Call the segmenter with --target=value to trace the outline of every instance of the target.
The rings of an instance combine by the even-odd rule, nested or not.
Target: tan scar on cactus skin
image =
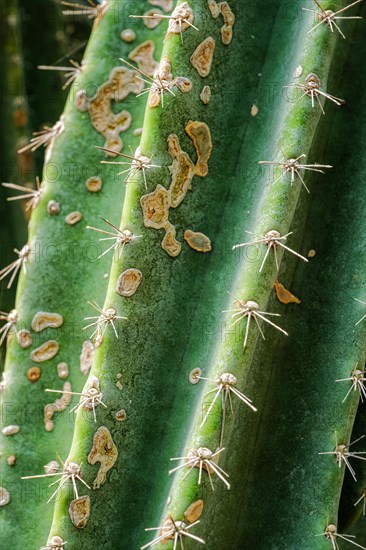
[[[197,71],[201,77],[205,78],[209,75],[211,68],[214,53],[215,49],[215,41],[212,37],[208,37],[203,41],[199,44],[191,56],[190,61],[192,65]]]
[[[35,332],[39,332],[47,328],[56,328],[60,327],[63,323],[63,318],[61,314],[49,312],[39,311],[34,316],[31,323],[31,327]]]
[[[204,506],[204,501],[200,499],[191,504],[185,511],[184,513],[184,517],[189,523],[193,523],[193,522],[198,520],[202,514]]]
[[[67,224],[72,226],[75,225],[80,222],[82,218],[82,214],[78,211],[76,211],[69,213],[65,218],[65,220]]]
[[[192,189],[191,181],[192,181],[195,171],[195,166],[188,154],[181,149],[178,136],[174,134],[170,134],[167,140],[169,153],[173,159],[173,163],[169,167],[172,179],[171,184],[169,188],[170,204],[172,208],[176,208],[183,200],[188,190]]]
[[[273,287],[276,293],[277,298],[280,302],[284,304],[288,304],[292,303],[299,304],[301,303],[301,300],[284,287],[284,286],[276,277]]]
[[[170,256],[174,257],[178,256],[181,251],[181,244],[176,239],[176,232],[175,228],[169,221],[166,227],[166,233],[162,241],[161,246]]]
[[[200,232],[194,232],[190,230],[186,230],[184,234],[184,238],[188,245],[194,250],[198,252],[202,252],[206,253],[211,251],[212,248],[210,239],[204,234]]]
[[[90,515],[90,496],[86,495],[75,499],[70,502],[69,511],[70,518],[72,523],[76,528],[81,529],[85,527],[89,519]]]
[[[25,329],[21,329],[23,330],[18,331],[16,335],[18,343],[21,348],[25,349],[31,346],[33,341],[32,336],[29,330]]]
[[[72,396],[69,392],[71,392],[72,388],[71,384],[69,382],[65,382],[63,386],[63,391],[69,393],[64,393],[60,399],[58,399],[53,403],[45,405],[44,410],[44,417],[45,427],[46,431],[53,431],[54,427],[53,417],[56,412],[61,412],[65,410],[71,402]]]
[[[219,4],[214,0],[208,0],[207,4],[213,18],[217,18],[221,14],[223,18],[224,22],[223,26],[221,28],[221,37],[223,44],[228,45],[231,43],[233,35],[233,27],[235,23],[235,15],[232,11],[228,3],[229,2],[220,2]]]
[[[95,348],[93,344],[90,340],[87,340],[83,342],[82,347],[82,351],[80,357],[80,371],[85,375],[87,375],[92,365],[94,353]]]
[[[53,340],[49,340],[31,352],[31,357],[32,361],[39,363],[51,359],[58,353],[59,349],[59,345],[57,341]]]
[[[148,40],[137,46],[129,55],[128,58],[136,63],[139,69],[144,72],[149,76],[153,76],[154,73],[158,66],[158,63],[154,60],[153,56],[155,49],[155,45],[152,40]]]
[[[156,6],[161,8],[166,12],[168,12],[172,10],[173,6],[173,0],[148,0],[148,3],[151,5]]]
[[[200,94],[200,98],[203,104],[206,105],[210,102],[211,98],[211,90],[210,86],[207,85],[203,87],[201,92]]]
[[[102,186],[102,179],[98,176],[91,176],[86,180],[85,185],[86,189],[90,192],[98,192],[101,190]]]
[[[202,177],[207,176],[208,172],[208,161],[211,155],[212,149],[212,143],[210,129],[204,122],[194,121],[189,121],[185,129],[186,132],[193,142],[197,155],[197,162],[195,168],[195,175]]]
[[[116,290],[119,294],[123,296],[128,297],[132,296],[137,290],[142,280],[142,272],[135,268],[129,268],[124,271],[119,277],[116,286]]]
[[[93,439],[93,445],[88,457],[89,464],[93,465],[97,462],[100,462],[100,467],[96,477],[93,483],[93,490],[98,489],[106,482],[106,474],[114,465],[118,457],[118,451],[116,446],[113,441],[111,434],[107,427],[101,426],[96,432]]]
[[[104,146],[117,152],[122,150],[123,144],[120,134],[125,131],[130,127],[132,120],[131,114],[124,109],[115,115],[112,110],[112,101],[123,101],[130,93],[139,94],[143,88],[143,83],[138,77],[137,72],[124,67],[115,67],[111,72],[108,81],[100,86],[95,96],[91,98],[87,97],[85,90],[81,90],[76,94],[75,101],[75,105],[78,110],[82,112],[89,111],[90,117],[94,128],[102,135],[106,138]]]
[[[145,227],[149,227],[155,229],[161,229],[165,227],[168,221],[170,202],[168,191],[166,188],[158,184],[154,191],[141,197],[140,202],[143,213],[143,218]]]

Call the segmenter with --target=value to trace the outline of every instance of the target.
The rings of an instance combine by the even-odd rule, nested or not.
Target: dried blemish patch
[[[204,78],[208,76],[210,72],[214,53],[215,47],[215,40],[211,37],[209,37],[199,44],[191,56],[190,61],[192,65],[197,71],[200,76]]]
[[[16,464],[16,456],[14,455],[9,455],[7,458],[7,464],[12,467],[13,466]]]
[[[11,436],[17,434],[20,430],[20,426],[18,425],[7,425],[9,426],[5,426],[2,430],[2,434],[5,436]]]
[[[4,487],[0,487],[0,506],[4,506],[10,503],[10,494]]]
[[[63,316],[57,313],[46,312],[40,311],[35,314],[31,323],[31,327],[35,332],[39,332],[47,328],[59,328],[63,323]]]
[[[54,424],[53,417],[55,413],[61,412],[65,410],[71,402],[72,396],[69,392],[73,391],[70,382],[65,382],[63,386],[63,391],[67,393],[63,393],[61,398],[58,399],[53,403],[45,405],[44,410],[44,417],[45,427],[46,431],[52,431],[54,428]]]
[[[202,88],[202,90],[200,94],[200,100],[201,100],[203,104],[207,105],[210,102],[211,98],[211,90],[210,86],[206,85]]]
[[[173,157],[173,162],[169,169],[172,179],[169,190],[170,200],[169,202],[171,207],[176,208],[184,199],[188,190],[192,189],[191,182],[195,172],[195,166],[187,153],[181,150],[181,149],[178,137],[174,134],[170,134],[167,140],[169,153]]]
[[[163,11],[168,12],[172,10],[173,6],[173,0],[148,0],[148,2],[150,5],[157,6],[163,9]]]
[[[184,514],[185,519],[190,523],[192,523],[198,520],[202,514],[204,506],[204,501],[200,499],[191,504],[186,510]]]
[[[72,226],[75,225],[80,222],[82,218],[82,214],[78,211],[74,211],[74,212],[69,213],[65,218],[66,223]]]
[[[212,16],[212,17],[216,19],[220,14],[220,8],[216,1],[214,0],[208,0],[207,4]]]
[[[136,34],[133,30],[128,28],[123,30],[120,35],[121,39],[127,43],[129,43],[133,42],[136,38]]]
[[[119,277],[116,286],[116,290],[119,294],[123,296],[128,297],[132,296],[137,290],[142,280],[142,272],[135,268],[129,268],[124,271]]]
[[[139,69],[150,76],[152,77],[158,66],[158,64],[153,57],[155,49],[155,43],[151,40],[147,40],[138,46],[129,54],[128,58],[133,61],[137,64]]]
[[[257,115],[259,111],[258,107],[254,104],[253,104],[251,108],[251,116],[253,117],[257,116]]]
[[[181,251],[181,245],[176,239],[176,232],[175,228],[172,224],[168,223],[166,227],[166,233],[161,243],[161,247],[171,256],[174,257],[178,256]]]
[[[192,87],[192,83],[188,78],[184,77],[177,77],[174,82],[175,82],[176,87],[183,93],[187,93],[191,91]]]
[[[80,90],[77,94],[75,100],[75,105],[78,110],[83,112],[89,111],[91,122],[96,131],[105,137],[105,142],[104,147],[118,152],[122,150],[123,144],[120,134],[125,131],[130,127],[132,120],[131,114],[127,111],[123,110],[115,114],[112,110],[112,101],[122,101],[131,93],[138,94],[142,91],[144,84],[141,80],[137,72],[124,67],[115,67],[110,73],[108,81],[100,86],[95,96],[91,98],[87,97],[85,90]]]
[[[171,14],[168,27],[167,36],[171,34],[180,34],[188,29],[193,26],[194,18],[194,13],[192,9],[187,2],[183,2],[177,6]]]
[[[33,366],[27,370],[27,379],[32,383],[33,383],[39,380],[41,376],[42,372],[41,368],[39,367]]]
[[[98,176],[92,176],[86,180],[85,185],[86,189],[90,192],[98,192],[101,190],[102,186],[102,179]]]
[[[190,230],[186,230],[184,234],[184,238],[187,243],[192,249],[196,251],[205,253],[210,252],[212,248],[210,239],[204,234],[200,232],[194,232]]]
[[[134,132],[132,132],[134,136],[140,136],[142,134],[143,128],[136,128],[136,129],[132,131]]]
[[[189,121],[185,129],[186,132],[193,142],[198,157],[195,169],[195,175],[202,177],[206,176],[208,173],[208,161],[211,155],[212,149],[212,143],[210,129],[204,122],[194,121]]]
[[[308,251],[308,258],[314,258],[316,255],[316,251],[312,249]]]
[[[116,376],[117,380],[116,385],[119,390],[122,390],[123,388],[123,386],[120,380],[122,378],[122,374],[120,373],[119,372]]]
[[[116,462],[118,455],[118,451],[116,446],[113,441],[111,434],[107,427],[101,426],[96,432],[93,439],[93,445],[88,457],[88,462],[93,465],[97,462],[100,462],[100,467],[97,475],[93,483],[93,490],[98,489],[106,482],[106,475]]]
[[[151,9],[144,13],[143,20],[144,25],[149,29],[153,29],[157,27],[163,20],[163,18],[159,17],[162,13],[160,10],[156,9]]]
[[[58,353],[59,349],[59,345],[57,341],[53,340],[49,340],[31,352],[31,359],[38,363],[51,359]]]
[[[25,329],[21,329],[23,330],[18,331],[16,335],[18,343],[21,348],[25,349],[31,346],[33,341],[32,336],[29,330]]]
[[[159,184],[154,191],[141,197],[140,202],[143,213],[143,219],[145,227],[150,227],[156,229],[164,228],[168,221],[169,209],[169,197],[167,189]]]
[[[92,365],[94,353],[95,348],[93,344],[90,340],[87,340],[83,342],[82,347],[82,351],[80,357],[80,371],[85,375],[87,375]]]
[[[54,216],[58,215],[60,211],[60,203],[54,200],[50,200],[47,205],[47,211],[49,215]]]
[[[70,502],[69,511],[70,518],[72,523],[76,528],[81,529],[85,527],[89,519],[90,515],[90,496],[86,495],[75,499]]]
[[[69,373],[69,368],[67,363],[66,362],[62,362],[57,365],[57,373],[59,378],[61,379],[65,379],[68,377]]]
[[[299,304],[301,303],[301,300],[294,295],[288,290],[285,288],[283,284],[279,282],[277,278],[276,277],[273,287],[275,290],[277,298],[280,302],[284,304],[288,304],[292,303]]]
[[[221,28],[221,35],[223,44],[228,45],[231,43],[233,35],[233,27],[235,23],[235,16],[227,2],[221,2],[219,5],[222,16],[225,24]]]
[[[126,411],[124,409],[120,409],[115,415],[116,420],[120,422],[125,421],[127,414],[126,416]]]

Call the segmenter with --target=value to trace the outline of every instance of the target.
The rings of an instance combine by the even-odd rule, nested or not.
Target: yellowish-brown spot
[[[31,346],[33,341],[32,336],[29,330],[25,329],[20,329],[22,330],[18,331],[16,335],[18,343],[21,348],[25,349]]]
[[[210,252],[212,248],[210,239],[204,234],[200,232],[194,232],[190,230],[186,230],[184,234],[184,239],[192,249],[198,252],[204,252],[202,253]]]
[[[301,303],[301,300],[294,295],[288,290],[285,288],[283,284],[279,282],[277,278],[276,277],[273,287],[275,290],[277,298],[280,302],[284,304],[288,304],[292,303],[299,304]]]
[[[124,29],[121,33],[120,35],[122,40],[126,42],[126,43],[130,43],[134,41],[136,38],[136,33],[131,29]]]
[[[143,213],[143,218],[145,227],[150,227],[156,229],[164,228],[168,220],[170,202],[169,204],[169,197],[167,189],[159,184],[154,191],[141,197],[140,201]]]
[[[200,499],[191,504],[186,510],[184,514],[185,519],[190,523],[192,523],[198,520],[202,514],[204,506],[204,501]]]
[[[174,257],[178,256],[181,250],[181,244],[176,239],[176,232],[175,228],[172,224],[168,223],[166,227],[166,233],[162,241],[161,246],[170,256]]]
[[[78,211],[74,211],[74,212],[69,213],[65,218],[66,223],[72,226],[75,225],[80,222],[82,218],[82,214]]]
[[[102,179],[98,176],[93,176],[89,178],[88,178],[85,183],[86,189],[90,192],[98,192],[101,190],[102,186]]]
[[[59,214],[60,210],[60,203],[54,200],[50,200],[47,205],[47,211],[49,215],[54,216]]]
[[[59,345],[57,341],[53,340],[49,340],[31,352],[31,359],[38,363],[51,359],[58,353],[59,349]]]
[[[202,177],[206,176],[208,173],[208,161],[211,155],[212,149],[212,143],[210,130],[206,123],[198,121],[189,121],[185,129],[186,132],[192,140],[197,154],[197,160],[195,170],[195,175]]]
[[[16,463],[16,456],[14,455],[9,455],[7,458],[7,464],[10,466],[14,466]]]
[[[208,76],[210,72],[215,48],[215,41],[212,37],[208,37],[203,41],[199,44],[191,56],[190,61],[192,65],[197,71],[200,76],[204,78]]]
[[[58,413],[63,411],[67,408],[71,401],[72,397],[69,393],[64,393],[61,398],[58,399],[53,403],[45,405],[44,410],[44,416],[45,428],[48,432],[54,430],[54,424],[53,417],[55,413]],[[65,382],[63,386],[63,392],[72,392],[72,387],[69,382]]]
[[[63,323],[63,318],[61,314],[55,313],[39,311],[34,316],[31,323],[31,327],[35,332],[39,332],[47,328],[56,328],[60,327]]]
[[[69,511],[70,518],[72,523],[76,528],[81,529],[85,527],[89,519],[90,515],[90,496],[86,495],[73,500],[70,502]]]
[[[142,272],[135,268],[129,268],[124,271],[119,277],[116,286],[116,290],[119,294],[123,296],[128,297],[132,296],[137,290],[142,280]]]
[[[120,422],[124,421],[125,420],[127,415],[126,416],[126,411],[123,409],[122,409],[118,411],[117,412],[115,415],[116,420]]]
[[[210,86],[206,85],[202,88],[202,90],[200,94],[200,98],[203,104],[207,105],[210,102],[211,98],[211,90]]]
[[[172,10],[173,6],[173,0],[148,0],[148,2],[150,5],[157,6],[161,8],[166,12],[168,12]]]
[[[147,40],[135,48],[128,56],[130,60],[134,61],[137,65],[139,69],[150,76],[154,76],[153,75],[158,66],[158,64],[153,57],[155,49],[155,43],[151,40]]]
[[[59,378],[61,379],[65,379],[68,377],[69,373],[69,368],[67,363],[66,362],[62,362],[57,365],[57,373]]]
[[[27,377],[29,381],[33,383],[39,380],[41,376],[42,372],[41,368],[40,367],[32,366],[34,367],[29,368],[27,372]]]
[[[100,462],[100,467],[96,477],[93,483],[93,490],[98,489],[106,482],[106,475],[115,463],[118,457],[118,451],[116,446],[113,441],[111,434],[107,427],[101,426],[94,435],[92,448],[88,456],[88,463],[94,465],[96,462]]]
[[[192,189],[191,183],[195,170],[195,166],[187,153],[181,150],[181,149],[178,137],[174,134],[170,134],[167,141],[169,153],[173,159],[173,163],[169,168],[171,175],[171,184],[169,189],[170,201],[170,206],[174,208],[178,207],[185,197],[188,190]]]

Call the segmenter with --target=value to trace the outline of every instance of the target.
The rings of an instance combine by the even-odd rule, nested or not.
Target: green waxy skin
[[[44,168],[42,198],[30,219],[28,240],[31,250],[26,273],[21,275],[17,292],[16,308],[19,313],[18,329],[30,329],[33,337],[32,346],[22,350],[14,335],[8,345],[5,373],[6,386],[2,394],[2,426],[20,425],[19,433],[5,438],[2,434],[1,484],[10,494],[10,504],[1,507],[1,533],[6,541],[12,541],[13,548],[40,547],[46,539],[52,515],[52,504],[46,504],[53,491],[47,487],[52,479],[21,480],[21,477],[44,473],[44,464],[57,459],[56,452],[63,460],[67,455],[74,427],[74,413],[69,414],[71,404],[66,410],[53,414],[54,428],[51,432],[45,429],[44,406],[59,399],[63,395],[46,393],[44,389],[62,390],[65,382],[70,382],[72,391],[80,392],[87,378],[80,370],[80,356],[83,342],[89,337],[82,328],[86,323],[83,318],[95,314],[86,301],[95,300],[102,305],[108,280],[107,276],[112,260],[111,253],[98,260],[97,256],[104,250],[98,232],[86,230],[86,225],[102,227],[98,214],[118,224],[125,191],[122,177],[116,177],[116,166],[99,164],[105,158],[104,153],[95,149],[96,145],[103,146],[106,140],[92,125],[89,113],[77,110],[74,103],[76,93],[85,87],[90,98],[98,87],[106,82],[112,69],[123,64],[117,58],[128,56],[130,51],[146,39],[164,32],[163,27],[149,32],[140,20],[131,23],[123,2],[114,2],[114,6],[94,28],[85,55],[85,68],[71,88],[64,113],[64,132],[55,140],[51,156]],[[124,103],[111,101],[114,114],[125,108],[133,116],[130,128],[121,134],[126,152],[129,144],[135,150],[139,140],[132,132],[142,125],[144,106],[129,94]],[[31,322],[35,314],[40,311],[62,314],[64,324],[58,329],[50,328],[37,333],[31,329]],[[60,349],[54,358],[41,363],[33,362],[31,352],[48,340],[57,340]],[[121,40],[120,33],[124,25],[134,27],[138,36],[134,43],[128,44]],[[87,178],[100,175],[103,185],[99,192],[89,192],[85,185]],[[26,373],[33,366],[41,367],[42,371],[40,379],[31,384]],[[64,218],[73,211],[80,211],[83,219],[75,225],[69,225]],[[65,361],[70,369],[67,380],[59,379],[56,366]],[[60,213],[54,216],[48,215],[47,206],[50,199],[60,203]],[[16,458],[15,466],[9,466],[6,459],[14,454]],[[21,530],[16,518],[23,518]],[[160,55],[158,42],[155,55]],[[135,9],[143,9],[141,1]]]
[[[82,475],[90,490],[78,482],[79,495],[90,497],[90,515],[82,530],[70,523],[71,491],[64,491],[56,503],[50,536],[61,535],[70,550],[93,548],[132,550],[159,536],[159,531],[144,532],[144,528],[162,525],[168,514],[181,521],[188,507],[202,498],[205,509],[190,533],[204,539],[209,550],[252,548],[330,550],[332,543],[321,534],[329,523],[337,524],[344,471],[332,456],[318,453],[334,451],[335,442],[349,444],[360,399],[355,392],[342,404],[348,385],[334,380],[346,377],[357,362],[365,363],[366,346],[364,325],[354,325],[364,312],[353,299],[365,299],[363,228],[362,220],[365,204],[362,146],[364,138],[354,106],[362,105],[352,79],[364,90],[364,75],[360,73],[362,46],[353,60],[349,50],[362,41],[362,27],[349,25],[350,46],[324,25],[309,35],[313,16],[290,17],[287,1],[272,2],[269,17],[263,19],[263,5],[229,3],[236,17],[231,45],[221,43],[222,16],[213,19],[204,0],[191,1],[197,31],[191,28],[182,35],[166,37],[162,54],[171,61],[173,77],[189,77],[193,89],[184,95],[174,87],[175,98],[166,92],[163,107],[147,107],[140,147],[160,167],[147,170],[147,191],[141,173],[128,182],[120,227],[140,237],[125,245],[119,259],[113,263],[103,309],[114,308],[118,316],[129,318],[115,320],[118,339],[109,325],[96,352],[88,383],[97,376],[107,409],[97,405],[95,424],[92,411],[81,409],[77,415],[74,436],[68,460],[82,463]],[[169,210],[169,221],[174,227],[182,251],[173,259],[160,247],[165,230],[145,227],[140,200],[160,185],[168,190],[171,180],[167,136],[177,134],[181,148],[196,163],[197,153],[185,129],[190,120],[204,122],[210,130],[213,146],[206,177],[195,176],[182,204]],[[168,478],[168,470],[179,464],[169,459],[186,455],[190,448],[205,446],[214,451],[219,447],[222,419],[220,400],[201,429],[201,420],[212,399],[213,382],[201,380],[197,386],[188,381],[191,370],[200,367],[204,377],[214,379],[225,371],[236,375],[239,389],[252,399],[259,412],[254,412],[233,397],[234,416],[227,411],[220,467],[230,475],[230,492],[213,473],[214,493],[205,470],[200,487],[196,468],[183,481],[186,469]],[[312,194],[308,196],[297,178],[292,186],[284,179],[272,186],[268,170],[257,170],[259,160],[282,160],[280,148],[289,159],[306,153],[306,162],[334,165],[326,174],[303,174]],[[279,275],[271,253],[261,274],[257,272],[266,249],[231,251],[233,245],[250,239],[245,231],[262,234],[272,229],[292,234],[286,244],[304,256],[313,248],[317,253],[307,264],[289,253],[278,251]],[[282,315],[271,319],[289,333],[287,337],[262,322],[265,342],[252,321],[247,347],[243,349],[245,319],[230,329],[231,318],[222,311],[236,307],[228,291],[241,301],[256,300],[263,311]],[[282,87],[313,72],[319,76],[322,90],[348,100],[342,109],[327,101],[324,118],[316,102],[313,110],[309,96],[292,105]],[[194,49],[210,35],[216,40],[212,69],[206,79],[199,76],[189,61]],[[132,268],[142,271],[142,282],[132,297],[121,296],[115,289],[122,272]],[[182,236],[187,229],[206,234],[212,242],[212,251],[203,255],[189,248]],[[275,276],[302,301],[297,305],[278,304],[272,290]],[[95,438],[101,429],[108,429],[112,440],[98,448],[101,461],[89,459],[95,452]],[[212,99],[206,106],[199,99],[203,85],[211,85]],[[202,547],[198,542],[184,537],[184,549]],[[107,459],[114,463],[106,467],[105,478],[95,486]],[[164,542],[153,547],[170,550],[174,542]],[[292,76],[297,67],[303,68],[301,77]],[[256,116],[251,115],[253,103],[260,109]],[[360,441],[354,451],[365,450]],[[358,136],[350,144],[349,135]]]

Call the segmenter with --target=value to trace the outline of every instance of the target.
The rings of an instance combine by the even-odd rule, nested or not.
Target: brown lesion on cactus
[[[100,86],[95,96],[91,98],[87,97],[85,90],[81,90],[76,94],[75,103],[76,108],[82,112],[89,111],[91,121],[97,132],[104,136],[106,140],[104,146],[115,151],[121,151],[123,147],[123,141],[119,135],[130,127],[132,120],[131,114],[127,111],[123,110],[118,113],[114,114],[111,106],[113,101],[121,102],[131,93],[138,95],[143,90],[143,83],[138,75],[136,71],[123,67],[117,66],[111,72],[108,81]]]
[[[181,251],[181,244],[176,239],[176,230],[174,226],[169,222],[168,222],[165,228],[166,232],[161,244],[162,247],[170,256],[175,257],[179,255]]]
[[[132,42],[136,39],[136,34],[133,30],[133,29],[128,28],[123,30],[120,35],[121,39],[127,43],[131,43]]]
[[[32,383],[33,383],[39,380],[41,376],[42,372],[41,368],[39,367],[34,366],[30,368],[29,368],[27,372],[27,379]]]
[[[90,498],[87,494],[71,501],[69,508],[69,513],[71,521],[74,526],[79,529],[83,529],[86,525],[89,519],[91,510],[90,503]]]
[[[31,327],[35,332],[39,332],[47,328],[59,328],[63,323],[63,316],[58,313],[39,311],[34,316],[31,323]]]
[[[148,40],[137,46],[129,55],[128,58],[136,63],[139,69],[147,74],[152,77],[158,66],[158,63],[154,59],[155,44],[152,40]]]
[[[200,99],[204,105],[206,105],[210,102],[211,98],[211,90],[210,86],[207,85],[203,87],[201,92],[200,95]]]
[[[53,340],[49,340],[31,352],[31,357],[32,361],[39,363],[49,360],[56,356],[59,350],[59,345],[57,341]]]
[[[196,121],[189,121],[186,126],[185,131],[192,140],[198,157],[195,169],[195,175],[202,177],[207,176],[208,172],[208,161],[211,155],[212,149],[212,143],[210,129],[204,122]]]
[[[73,226],[80,222],[82,218],[82,216],[81,212],[77,211],[76,211],[69,213],[65,218],[65,222],[69,225]]]
[[[153,78],[151,78],[151,86],[145,89],[144,93],[150,92],[148,103],[149,108],[153,108],[158,107],[161,103],[163,107],[163,94],[167,92],[174,96],[173,87],[175,86],[179,89],[181,93],[186,93],[190,92],[192,88],[192,84],[190,80],[183,76],[178,76],[173,79],[171,64],[167,56],[164,56],[160,62],[159,66],[155,72]]]
[[[167,34],[166,37],[169,37],[170,34],[180,34],[182,38],[182,33],[188,29],[192,27],[198,30],[193,24],[194,20],[194,13],[192,9],[186,1],[176,6],[170,17]]]
[[[221,14],[224,22],[221,28],[221,37],[223,44],[228,45],[231,43],[233,35],[233,27],[235,23],[235,15],[226,1],[218,3],[214,0],[208,0],[208,7],[211,13],[212,17],[216,19]]]
[[[178,136],[175,134],[170,134],[167,140],[169,153],[173,159],[173,162],[169,169],[172,178],[170,188],[169,186],[170,206],[174,208],[178,207],[185,197],[188,190],[193,189],[191,184],[195,171],[195,166],[188,154],[181,149]]]
[[[133,268],[129,268],[124,271],[119,277],[116,286],[116,290],[119,294],[123,296],[128,297],[132,296],[137,290],[142,280],[142,273],[139,269]]]
[[[72,391],[72,387],[69,382],[65,382],[63,386],[63,391],[68,393],[63,393],[61,398],[58,399],[53,403],[45,405],[44,410],[44,416],[45,428],[48,432],[54,430],[54,423],[53,418],[54,414],[66,410],[71,401],[72,397],[70,393]]]
[[[21,330],[17,332],[16,336],[17,340],[18,343],[21,348],[25,349],[31,346],[33,341],[32,336],[30,331],[26,329],[21,329]]]
[[[144,226],[156,229],[161,229],[165,227],[168,221],[170,203],[169,196],[167,189],[159,184],[154,191],[141,197],[140,201],[143,213]]]
[[[89,452],[88,459],[89,464],[93,465],[97,462],[100,462],[100,467],[96,477],[93,483],[93,490],[98,489],[106,482],[106,475],[108,472],[114,465],[118,457],[118,450],[113,441],[112,436],[108,428],[102,425],[96,432],[93,439],[93,443],[91,451]]]
[[[185,511],[184,514],[184,518],[190,523],[192,523],[198,520],[202,514],[204,506],[204,502],[201,498],[191,504]]]
[[[85,185],[86,189],[90,192],[98,192],[101,190],[102,186],[102,179],[98,176],[91,176],[86,180]]]
[[[161,17],[162,13],[160,10],[156,9],[151,9],[144,13],[142,17],[144,25],[149,29],[153,29],[157,27],[162,21],[164,17]]]
[[[161,8],[166,12],[168,12],[172,10],[173,6],[173,0],[148,0],[148,3],[151,5],[156,6]]]
[[[276,293],[277,298],[280,302],[284,304],[288,304],[292,303],[299,304],[301,303],[301,300],[298,298],[287,289],[285,287],[282,283],[280,283],[277,277],[274,282],[273,287]]]
[[[201,77],[206,78],[209,74],[211,69],[213,57],[215,49],[215,41],[212,37],[208,37],[199,44],[191,56],[190,61],[192,65],[197,71]]]
[[[195,232],[190,230],[186,230],[184,234],[184,239],[192,249],[196,251],[205,253],[210,252],[212,248],[210,239],[204,234],[200,232]]]

